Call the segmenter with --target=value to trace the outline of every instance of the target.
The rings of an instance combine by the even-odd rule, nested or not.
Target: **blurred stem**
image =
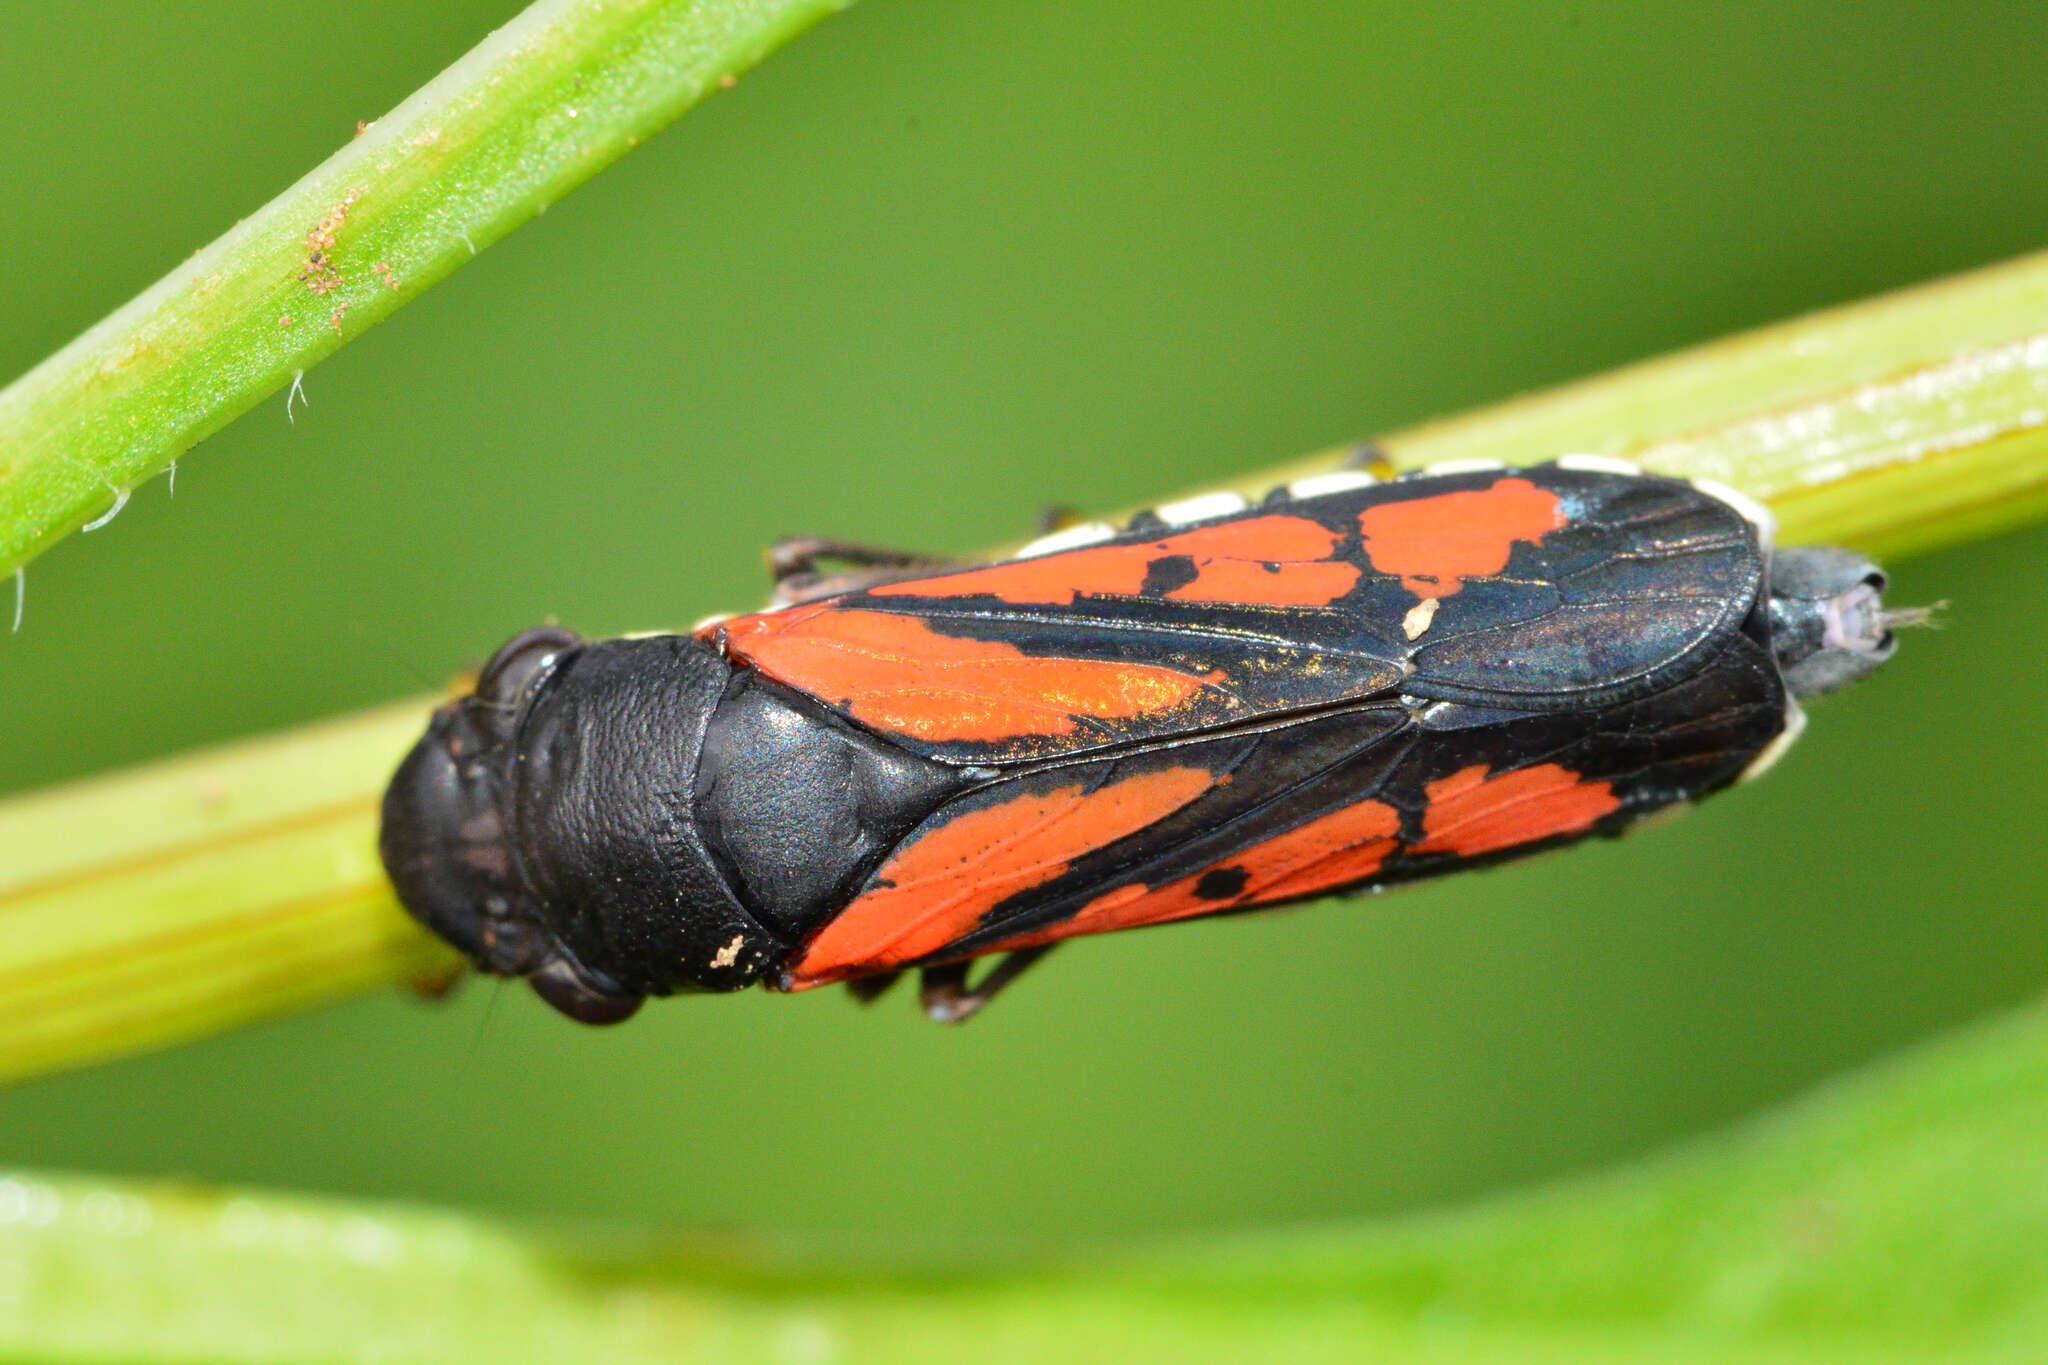
[[[423,701],[0,805],[0,1078],[83,1063],[340,996],[447,960],[393,908],[375,862],[373,821],[377,792],[424,719]],[[1960,541],[2048,512],[2048,254],[1772,327],[1380,439],[1374,458],[1399,469],[1468,456],[1527,461],[1570,450],[1620,454],[1668,474],[1716,478],[1769,500],[1781,514],[1786,542],[1827,538],[1894,553]],[[1243,480],[1248,492],[1337,462],[1346,452],[1330,452]]]
[[[456,1214],[309,1199],[0,1174],[0,1355],[46,1361],[605,1360],[940,1362],[995,1361],[1463,1363],[1938,1361],[2035,1362],[2048,1329],[2048,1198],[2039,1137],[2048,1121],[2048,1015],[2039,1007],[1950,1037],[1677,1155],[1458,1211],[1349,1227],[1203,1238],[1200,1243],[1027,1262],[956,1244],[935,1261],[893,1261],[866,1239],[837,1251],[814,1242],[593,1245]]]
[[[249,408],[393,312],[812,23],[852,0],[539,0],[298,182],[0,394],[0,575],[14,570]]]
[[[421,729],[427,704],[416,700],[0,804],[0,1079],[22,1076],[204,1034],[357,992],[452,970],[455,958],[403,915],[383,878],[375,847],[377,798],[398,756]]]

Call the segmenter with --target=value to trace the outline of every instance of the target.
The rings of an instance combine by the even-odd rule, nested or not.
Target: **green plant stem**
[[[290,188],[0,394],[0,574],[16,569],[209,435],[378,322],[808,26],[852,0],[539,0]]]
[[[372,826],[376,794],[425,717],[420,703],[0,805],[0,1079],[88,1062],[405,978],[443,957],[395,911],[376,871]],[[1663,473],[1717,478],[1772,502],[1788,542],[1826,538],[1896,553],[1954,542],[2048,512],[2048,254],[1772,327],[1379,439],[1374,457],[1397,469],[1471,456],[1526,461],[1572,450],[1627,456]],[[297,767],[292,784],[235,785],[274,759],[311,743],[333,760]],[[1242,480],[1246,492],[1337,463],[1346,452],[1329,452]],[[240,792],[213,824],[193,804],[201,791]],[[116,830],[134,830],[147,847],[120,845]],[[178,875],[132,875],[140,860]]]
[[[454,967],[453,955],[419,931],[396,904],[375,853],[377,797],[398,756],[421,730],[427,703],[409,702],[4,803],[0,823],[0,1078],[20,1076],[212,1032],[408,978],[427,980]]]
[[[921,1362],[997,1361],[1606,1362],[2035,1361],[2048,1334],[2048,1196],[2039,1137],[2048,1121],[2048,1013],[2038,1006],[1888,1062],[1775,1115],[1665,1159],[1444,1215],[1024,1263],[954,1253],[938,1264],[796,1244],[612,1245],[510,1228],[460,1215],[296,1198],[0,1175],[0,1355],[48,1361],[610,1360]]]
[[[1977,538],[2048,515],[2048,252],[1736,335],[1591,378],[1387,435],[1376,443],[1392,468],[1410,469],[1445,460],[1485,458],[1528,464],[1568,451],[1626,457],[1656,472],[1718,480],[1771,504],[1788,543],[1843,543],[1894,557]],[[1245,480],[1240,491],[1258,491],[1278,480],[1332,467],[1356,448],[1345,446]]]

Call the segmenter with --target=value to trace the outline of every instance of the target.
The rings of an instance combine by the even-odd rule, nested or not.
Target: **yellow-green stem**
[[[0,805],[0,1079],[89,1062],[404,979],[448,960],[397,912],[376,870],[373,824],[376,793],[424,718],[427,703],[417,702]],[[2035,257],[1766,329],[1380,438],[1376,457],[1399,469],[1472,456],[1525,462],[1572,450],[1624,455],[1662,472],[1719,479],[1768,500],[1780,512],[1786,541],[1837,540],[1895,554],[1981,535],[2048,510],[2048,255]],[[1247,491],[1338,462],[1350,448],[1246,477]]]
[[[2048,513],[2048,252],[1737,335],[1612,372],[1386,435],[1378,443],[1390,465],[1404,470],[1445,460],[1481,458],[1527,463],[1574,451],[1625,457],[1657,472],[1719,480],[1772,504],[1787,542],[1844,543],[1894,557],[1980,537]],[[1244,491],[1332,465],[1353,451],[1347,446],[1244,481]]]
[[[237,1026],[245,1022],[452,967],[453,957],[414,927],[393,900],[375,853],[377,797],[397,756],[418,732],[427,704],[417,700],[7,802],[0,816],[0,1077],[20,1076]]]

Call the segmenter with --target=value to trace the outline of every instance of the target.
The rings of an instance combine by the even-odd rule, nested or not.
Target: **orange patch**
[[[996,741],[1024,735],[1064,736],[1076,732],[1076,715],[1119,721],[1169,712],[1191,701],[1203,688],[1219,680],[1156,665],[1112,661],[1028,656],[1011,644],[942,635],[920,618],[818,605],[729,619],[707,633],[723,630],[727,652],[781,682],[845,707],[857,719],[879,729],[928,741]]]
[[[1241,906],[1310,895],[1371,877],[1395,848],[1400,819],[1396,809],[1376,801],[1357,802],[1247,849],[1212,870],[1153,889],[1140,885],[1122,886],[1095,898],[1071,918],[995,946],[1002,951],[1033,946],[1070,937],[1172,921]],[[1234,894],[1223,898],[1196,894],[1204,878],[1232,870],[1242,873],[1243,881]]]
[[[810,942],[792,972],[792,988],[803,988],[880,970],[933,953],[974,930],[985,913],[1000,901],[1059,876],[1078,857],[1145,828],[1206,792],[1217,779],[1203,768],[1178,767],[1124,779],[1087,792],[1077,784],[966,812],[912,839],[881,869],[875,887],[856,898]]]
[[[868,590],[872,596],[962,597],[987,595],[1017,605],[1070,605],[1085,596],[1137,596],[1156,560],[1173,557],[1191,558],[1196,577],[1164,594],[1175,600],[1262,605],[1324,605],[1350,590],[1362,574],[1356,565],[1327,559],[1342,537],[1313,521],[1300,517],[1270,516],[1208,527],[1139,544],[1086,548],[932,578],[885,585]]]
[[[1420,598],[1443,598],[1459,592],[1467,578],[1501,573],[1516,541],[1539,543],[1545,535],[1568,524],[1558,496],[1523,478],[1505,477],[1486,490],[1455,492],[1374,506],[1359,514],[1368,559],[1377,571],[1401,577],[1403,586]]]
[[[1622,804],[1607,781],[1584,782],[1577,774],[1553,762],[1489,777],[1487,765],[1474,765],[1426,786],[1429,804],[1423,815],[1424,841],[1414,846],[1415,853],[1448,852],[1470,857],[1554,836],[1581,832]]]

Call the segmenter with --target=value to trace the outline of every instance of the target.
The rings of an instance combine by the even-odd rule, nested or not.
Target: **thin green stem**
[[[188,449],[384,318],[798,33],[852,0],[539,0],[294,185],[0,394],[0,574],[9,573],[158,473]]]

